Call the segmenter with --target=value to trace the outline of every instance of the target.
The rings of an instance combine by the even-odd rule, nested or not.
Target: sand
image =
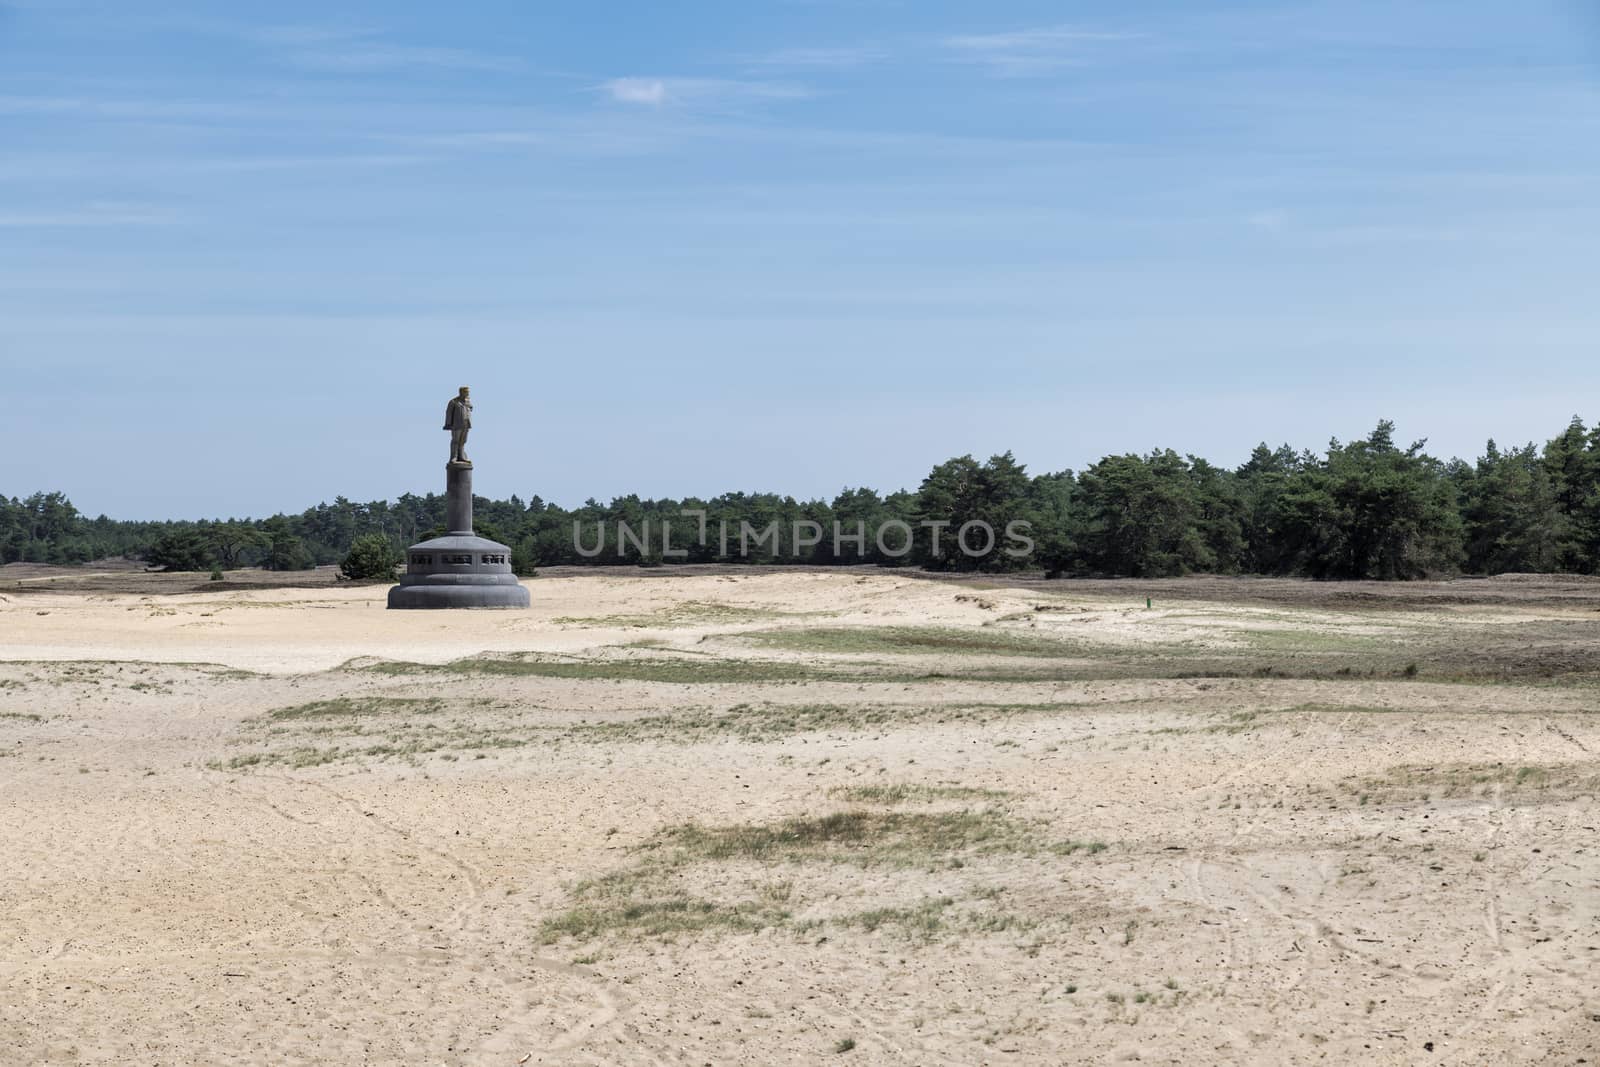
[[[124,575],[115,589],[0,582],[0,1062],[558,1064],[741,1063],[1595,1063],[1600,1045],[1600,872],[1595,668],[1600,588],[1576,581],[1473,583],[1423,598],[1342,602],[1308,583],[949,583],[883,571],[563,575],[532,580],[529,613],[386,613],[380,587],[206,588]]]

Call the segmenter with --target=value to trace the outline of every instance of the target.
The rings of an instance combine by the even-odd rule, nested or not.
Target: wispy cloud
[[[648,104],[606,113],[592,110],[578,114],[545,116],[517,126],[485,126],[473,129],[445,129],[370,134],[369,139],[415,148],[447,158],[462,153],[502,153],[509,156],[536,154],[543,156],[595,156],[608,157],[648,155],[681,142],[682,137],[702,135],[707,131],[698,118],[686,116],[667,121],[666,116],[641,123],[631,112]],[[482,115],[483,119],[506,116]]]
[[[1088,30],[1067,24],[1003,32],[947,36],[941,43],[958,59],[984,66],[997,75],[1014,77],[1037,75],[1080,62],[1090,47],[1140,38],[1141,34]]]
[[[551,144],[555,139],[552,135],[542,132],[526,130],[479,130],[434,134],[419,134],[387,137],[388,140],[396,140],[409,144],[443,148],[501,147]]]
[[[379,169],[419,165],[435,161],[440,155],[434,154],[326,154],[242,156],[169,156],[131,157],[124,155],[52,153],[7,158],[0,162],[0,182],[73,182],[101,178],[113,172],[122,180],[151,181],[192,176],[269,174],[275,172],[350,169]],[[58,211],[54,209],[10,216],[16,219],[28,218],[78,220],[49,222],[53,225],[153,225],[180,221],[155,209],[103,205],[97,209]],[[43,225],[47,223],[13,221],[11,225]]]
[[[325,155],[232,157],[199,159],[172,164],[171,169],[195,173],[249,173],[342,167],[371,168],[401,167],[430,162],[433,157],[414,154],[334,154]]]
[[[1055,26],[1016,31],[976,35],[957,35],[944,39],[949,46],[980,51],[1031,51],[1050,50],[1087,41],[1105,41],[1124,40],[1138,35],[1117,32],[1089,31],[1067,26]]]
[[[804,87],[780,83],[700,78],[625,77],[605,81],[597,89],[617,103],[658,108],[668,105],[727,102],[741,100],[767,100],[802,99],[815,95]]]
[[[458,48],[406,44],[389,40],[374,30],[311,26],[277,26],[241,30],[240,35],[278,54],[283,61],[302,68],[335,72],[365,73],[421,68],[485,71],[508,70],[520,65],[515,59]]]
[[[173,225],[179,221],[175,216],[151,206],[116,202],[92,202],[83,206],[68,209],[14,213],[0,213],[0,228],[57,228]]]
[[[167,119],[192,116],[196,114],[213,115],[219,112],[216,104],[202,104],[186,101],[156,101],[114,97],[106,98],[4,95],[0,97],[0,115],[45,116],[85,116],[128,119]],[[221,111],[232,114],[232,109],[224,106]]]
[[[1458,226],[1375,223],[1368,224],[1315,222],[1300,223],[1287,212],[1280,209],[1267,209],[1248,215],[1244,221],[1251,227],[1312,246],[1327,247],[1457,242],[1473,238],[1486,239],[1496,236],[1491,229],[1481,229],[1474,233]]]
[[[426,67],[445,69],[483,71],[504,71],[518,66],[515,61],[460,49],[373,43],[354,43],[341,47],[306,50],[291,55],[291,61],[302,67],[330,71],[359,72],[374,72]]]
[[[1313,241],[1327,245],[1344,246],[1451,243],[1469,240],[1475,237],[1481,240],[1490,235],[1480,232],[1475,234],[1463,228],[1446,226],[1377,225],[1355,225],[1331,228],[1311,235]]]
[[[863,66],[887,58],[888,52],[874,47],[822,47],[818,48],[785,48],[762,54],[745,56],[744,61],[748,67],[775,69],[839,69]]]
[[[623,103],[659,106],[665,103],[667,98],[667,85],[663,79],[631,78],[621,78],[606,82],[602,87],[614,101]]]

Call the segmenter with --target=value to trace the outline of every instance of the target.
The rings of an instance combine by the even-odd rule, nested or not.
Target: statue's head
[[[469,387],[465,386],[460,386],[459,393],[460,398],[465,399],[469,397]]]

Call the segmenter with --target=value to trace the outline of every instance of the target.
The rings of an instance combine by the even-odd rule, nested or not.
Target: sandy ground
[[[529,613],[386,613],[378,587],[272,587],[232,574],[221,588],[121,572],[12,572],[0,598],[0,1063],[915,1063],[1600,1063],[1600,726],[1600,585],[1522,578],[1375,589],[1291,583],[950,583],[879,571],[556,574],[532,581]]]

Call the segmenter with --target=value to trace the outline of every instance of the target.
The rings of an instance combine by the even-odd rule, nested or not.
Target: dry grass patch
[[[739,824],[715,828],[688,823],[661,831],[643,848],[666,851],[671,863],[730,860],[843,862],[857,865],[926,866],[944,856],[962,852],[1032,852],[1041,846],[1035,825],[1012,819],[995,809],[926,813],[874,812],[854,809],[813,818],[794,818],[771,824]]]
[[[969,876],[968,868],[992,856],[1064,856],[1085,850],[1096,852],[1105,846],[1049,842],[1041,826],[990,808],[945,812],[895,812],[852,810],[768,822],[709,826],[689,822],[662,829],[634,849],[636,863],[575,886],[570,907],[540,924],[539,937],[548,944],[566,937],[586,939],[610,935],[663,936],[717,929],[731,932],[783,927],[802,933],[827,925],[871,931],[887,928],[924,941],[940,933],[984,934],[1032,928],[1034,921],[996,909],[997,890],[974,890],[959,909],[957,894],[794,921],[792,916],[807,905],[791,878],[751,883],[755,890],[735,899],[714,899],[711,888],[729,885],[728,870],[767,870],[780,865],[827,864],[855,872],[828,876],[829,898],[848,897],[851,881],[869,880],[861,892],[878,891],[884,874],[871,878],[868,873],[920,868],[949,877]]]
[[[754,632],[743,637],[760,647],[790,651],[843,654],[938,655],[979,656],[1017,656],[1053,658],[1084,654],[1080,647],[1065,641],[989,627],[966,629],[954,628],[857,626],[849,627],[790,628]]]
[[[982,800],[999,801],[1011,795],[1008,791],[956,786],[948,786],[902,783],[880,785],[836,786],[829,790],[829,795],[849,802],[890,806],[908,803],[926,803],[944,800]]]
[[[570,713],[550,713],[567,721],[531,720],[513,706],[484,701],[447,702],[439,698],[360,697],[329,700],[277,709],[240,725],[242,742],[273,742],[280,746],[210,762],[213,769],[240,770],[267,765],[301,768],[336,762],[397,759],[454,758],[456,753],[481,753],[532,746],[633,744],[688,745],[726,741],[759,745],[806,733],[856,733],[922,725],[979,724],[1081,708],[1084,703],[931,705],[927,704],[799,705],[741,704],[725,710],[693,709],[674,714],[573,722]],[[997,800],[1004,792],[950,787],[874,787],[843,797],[867,803],[887,804],[933,800]]]
[[[742,623],[792,618],[808,618],[833,616],[835,612],[799,612],[735,605],[712,601],[687,601],[668,605],[647,613],[587,617],[565,616],[551,620],[554,624],[598,628],[667,628],[688,627],[722,623]]]
[[[1340,791],[1356,796],[1361,805],[1498,796],[1515,801],[1563,800],[1600,791],[1600,764],[1525,765],[1510,763],[1457,763],[1453,764],[1409,764],[1393,766],[1380,775],[1348,779],[1338,783]]]
[[[1015,703],[810,705],[740,704],[724,711],[701,710],[683,713],[552,727],[553,739],[590,744],[620,742],[690,744],[723,737],[755,743],[806,733],[830,731],[865,731],[910,725],[981,724],[1034,714],[1045,714],[1086,707],[1090,702],[1054,702],[1037,704]],[[1103,701],[1092,704],[1098,709],[1111,705]]]
[[[443,710],[444,701],[439,698],[356,697],[352,698],[339,698],[274,709],[264,717],[273,722],[342,719],[370,716],[405,714],[429,714]]]
[[[731,932],[748,932],[782,924],[788,920],[790,912],[752,900],[725,905],[680,893],[665,891],[651,894],[617,887],[592,892],[579,904],[541,923],[538,931],[541,942],[549,945],[565,938],[586,941],[610,934],[626,933],[636,936],[663,938],[715,929]]]
[[[776,682],[862,680],[862,671],[815,668],[794,663],[686,655],[655,655],[610,659],[561,659],[543,656],[515,654],[471,657],[442,664],[382,661],[352,668],[360,671],[389,675],[450,675],[558,678],[576,680],[629,681],[687,684],[752,684]]]

